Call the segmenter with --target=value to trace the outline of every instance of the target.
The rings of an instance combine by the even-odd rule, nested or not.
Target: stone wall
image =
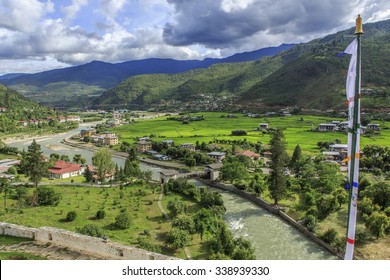
[[[213,182],[206,180],[200,180],[205,184],[224,190],[237,194],[243,197],[261,207],[265,209],[271,213],[278,216],[290,225],[298,230],[307,237],[321,246],[333,254],[341,258],[343,257],[331,246],[327,243],[320,239],[318,236],[311,232],[305,227],[296,221],[281,210],[276,208],[272,205],[266,202],[260,198],[253,195],[245,191],[237,189],[236,187],[217,182]]]
[[[37,229],[6,223],[0,223],[0,232],[2,235],[6,235],[29,238],[41,243],[49,243],[79,251],[84,251],[88,253],[110,259],[142,260],[164,260],[177,259],[175,258],[133,247],[127,246],[99,238],[87,236],[72,232],[56,228],[46,227],[42,227]]]

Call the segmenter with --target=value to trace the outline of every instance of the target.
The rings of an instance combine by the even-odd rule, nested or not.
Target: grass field
[[[252,143],[260,142],[267,145],[269,141],[269,135],[257,130],[259,123],[268,123],[270,128],[279,128],[283,129],[288,153],[291,154],[298,143],[301,147],[302,151],[307,154],[319,153],[319,149],[316,144],[320,141],[328,141],[339,139],[342,143],[346,143],[347,139],[346,133],[338,132],[312,132],[311,130],[317,128],[318,124],[331,122],[333,120],[337,120],[344,121],[340,118],[301,115],[303,116],[250,118],[241,114],[235,114],[238,118],[221,118],[221,115],[227,115],[227,113],[215,112],[203,112],[194,114],[192,116],[204,115],[205,120],[201,121],[195,121],[188,124],[183,124],[179,121],[169,120],[165,117],[148,120],[139,120],[134,124],[122,126],[113,129],[120,137],[123,141],[134,142],[137,137],[148,136],[151,134],[156,134],[155,140],[160,141],[166,139],[170,139],[174,140],[176,144],[201,142],[203,141],[207,143],[215,138],[221,140],[246,139]],[[390,145],[390,122],[380,122],[381,128],[382,129],[380,135],[369,137],[363,136],[361,140],[362,146],[369,144]],[[231,130],[247,130],[248,136],[231,136]]]
[[[123,187],[122,191],[119,187],[101,188],[70,186],[51,186],[55,191],[60,193],[62,198],[58,206],[25,207],[19,210],[17,201],[10,198],[7,199],[8,211],[1,210],[0,215],[0,221],[32,227],[39,227],[46,226],[60,228],[67,230],[73,231],[87,224],[95,224],[103,229],[108,237],[113,241],[132,246],[138,246],[138,237],[146,237],[152,243],[161,247],[163,254],[170,255],[185,259],[186,257],[183,250],[179,249],[175,251],[167,247],[164,243],[165,240],[164,235],[171,229],[171,225],[162,214],[158,208],[157,203],[159,192],[159,188],[155,189],[154,194],[150,187],[146,187],[140,184],[133,184],[135,185]],[[115,217],[122,211],[127,211],[130,215],[132,222],[130,228],[125,230],[114,230],[109,226],[115,221]],[[194,236],[189,248],[194,258],[207,258],[206,251],[198,236]],[[189,209],[196,209],[196,204],[192,203],[177,195],[172,194],[163,200],[165,210],[167,201],[174,199],[179,199],[185,201]],[[106,217],[100,221],[95,218],[96,212],[100,209],[104,209],[106,213]],[[76,211],[77,215],[76,219],[71,222],[66,221],[66,216],[69,211]],[[145,236],[145,231],[149,232],[150,236]],[[33,187],[28,191],[32,193]]]

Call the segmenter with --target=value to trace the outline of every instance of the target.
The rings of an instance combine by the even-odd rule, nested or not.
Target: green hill
[[[354,38],[354,29],[350,29],[302,44],[298,45],[273,57],[267,57],[253,62],[217,64],[205,69],[195,70],[179,74],[169,75],[142,75],[129,78],[116,87],[106,92],[93,102],[93,106],[138,108],[147,109],[155,106],[164,108],[163,104],[170,103],[172,108],[188,104],[188,102],[221,97],[230,99],[230,109],[246,108],[265,109],[272,107],[298,106],[303,108],[320,109],[337,109],[344,108],[345,94],[345,81],[349,60],[349,55],[342,58],[335,56],[342,52]],[[362,87],[371,89],[372,94],[363,98],[366,108],[378,108],[389,107],[390,103],[387,97],[390,93],[389,83],[390,69],[390,20],[367,24],[363,26],[364,31],[362,49],[363,56]],[[185,108],[193,108],[193,104]]]

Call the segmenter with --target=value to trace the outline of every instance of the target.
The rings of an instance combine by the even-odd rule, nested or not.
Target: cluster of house
[[[79,122],[81,121],[80,116],[60,116],[56,118],[54,118],[50,117],[45,119],[38,119],[20,120],[18,122],[19,126],[25,127],[29,125],[36,125],[51,121],[52,120],[56,120],[60,123],[73,122]]]
[[[333,121],[330,123],[322,123],[318,125],[318,131],[321,132],[331,132],[342,131],[346,131],[348,127],[348,121]],[[371,123],[366,126],[362,126],[360,127],[362,135],[368,131],[379,131],[380,129],[380,125],[378,124],[371,124]]]
[[[49,168],[48,171],[49,175],[49,179],[64,179],[82,175],[86,170],[87,169],[91,172],[92,178],[94,183],[98,182],[98,173],[96,167],[95,167],[91,165],[83,165],[72,163],[67,162],[63,160],[58,160],[60,161],[55,162],[53,166],[54,167]],[[110,180],[114,179],[114,174],[112,173],[106,173],[105,176],[105,180],[109,181]]]
[[[20,160],[8,159],[2,159],[4,160],[0,160],[0,178],[4,178],[13,179],[15,176],[11,174],[7,174],[7,173],[12,166],[16,166],[20,164]]]
[[[111,146],[116,145],[120,142],[116,134],[111,132],[107,131],[101,134],[97,134],[97,133],[96,129],[88,127],[83,129],[80,132],[80,141],[84,141],[86,137],[88,137],[90,142],[96,143],[96,144],[104,146]]]

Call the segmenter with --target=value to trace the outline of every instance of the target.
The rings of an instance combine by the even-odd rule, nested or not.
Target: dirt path
[[[162,200],[164,193],[163,187],[161,187],[161,190],[158,202],[158,207],[160,211],[161,211],[168,221],[172,223],[173,222],[172,220],[167,213],[163,207],[161,201],[162,203]],[[184,251],[186,255],[187,259],[192,259],[192,256],[188,248],[186,247],[184,247]]]
[[[29,242],[24,242],[16,244],[10,245],[6,245],[0,246],[0,251],[7,252],[21,252],[28,253],[46,258],[50,260],[103,260],[108,258],[101,257],[84,252],[80,251],[72,250],[66,247],[62,247],[54,245],[49,243],[45,244],[32,241],[27,241]]]

